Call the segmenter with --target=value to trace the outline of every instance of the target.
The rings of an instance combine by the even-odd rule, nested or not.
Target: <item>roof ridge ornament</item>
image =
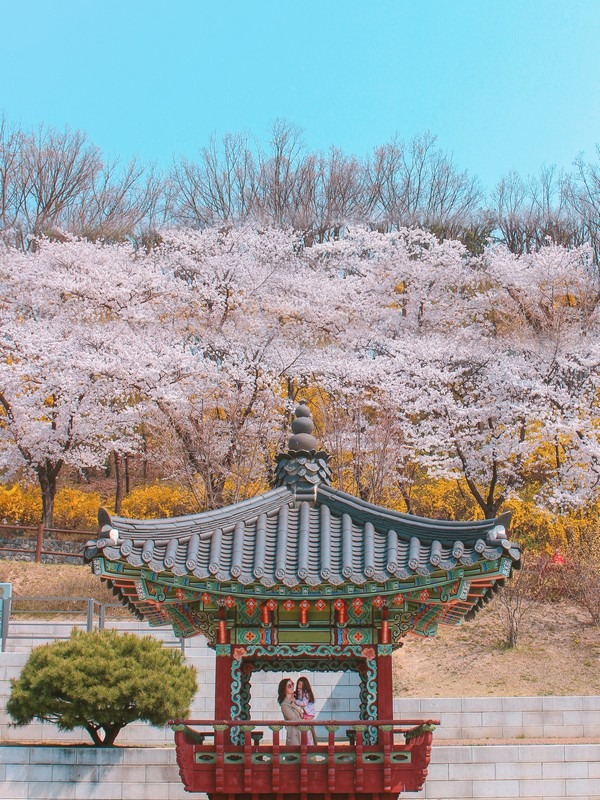
[[[317,445],[317,439],[313,436],[314,424],[310,409],[305,400],[300,400],[294,412],[294,418],[291,425],[293,434],[288,441],[288,447],[289,451],[316,451]]]
[[[316,496],[317,488],[320,483],[330,484],[331,472],[328,463],[330,456],[326,451],[317,451],[317,441],[313,434],[314,424],[310,409],[305,400],[300,400],[294,412],[294,418],[292,422],[292,436],[288,439],[288,453],[280,453],[277,457],[277,463],[275,473],[275,486],[286,486],[294,492],[296,501],[316,502]]]

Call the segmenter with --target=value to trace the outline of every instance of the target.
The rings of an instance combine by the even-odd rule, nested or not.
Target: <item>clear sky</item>
[[[10,122],[27,128],[41,124],[82,130],[107,153],[128,159],[134,155],[166,167],[176,155],[194,156],[213,133],[247,131],[265,142],[270,124],[281,117],[301,127],[310,150],[327,150],[332,144],[361,157],[396,134],[405,139],[429,129],[460,166],[479,176],[488,188],[512,168],[524,175],[551,163],[567,169],[580,151],[591,160],[600,141],[600,0],[238,0],[0,0],[1,51],[0,110]]]

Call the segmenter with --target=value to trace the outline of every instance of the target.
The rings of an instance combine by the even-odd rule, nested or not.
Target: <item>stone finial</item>
[[[288,444],[289,451],[314,451],[317,447],[317,440],[312,434],[314,428],[314,424],[309,407],[304,400],[300,400],[298,405],[294,413],[295,418],[292,422],[292,430],[293,434],[290,438]]]
[[[292,425],[293,434],[288,441],[288,452],[277,455],[277,463],[275,471],[274,486],[286,486],[293,491],[297,501],[304,500],[315,502],[317,486],[321,483],[330,484],[329,454],[324,451],[317,451],[317,439],[313,436],[314,424],[309,407],[305,401],[301,400],[295,410]]]

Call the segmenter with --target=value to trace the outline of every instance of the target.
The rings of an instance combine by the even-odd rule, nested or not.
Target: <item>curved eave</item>
[[[168,540],[175,536],[179,538],[195,534],[211,535],[215,529],[234,527],[238,522],[250,519],[261,513],[270,513],[293,500],[293,495],[287,487],[280,487],[219,509],[184,516],[156,519],[134,519],[111,515],[110,519],[113,527],[117,529],[121,538]]]
[[[457,540],[461,540],[466,544],[473,544],[479,539],[486,536],[495,527],[499,525],[507,528],[511,518],[510,511],[496,518],[470,521],[457,521],[426,518],[386,509],[363,500],[340,490],[321,484],[317,490],[317,498],[319,502],[327,504],[330,509],[340,514],[347,513],[356,521],[369,522],[378,528],[393,529],[401,536],[407,539],[415,535],[422,541],[440,540],[444,543],[453,543]]]

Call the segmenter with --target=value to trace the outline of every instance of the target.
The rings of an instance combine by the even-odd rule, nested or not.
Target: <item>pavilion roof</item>
[[[113,516],[108,524],[118,531],[118,541],[103,537],[94,545],[108,561],[122,561],[132,567],[201,579],[210,579],[229,584],[296,587],[301,584],[314,588],[326,585],[364,587],[367,582],[385,584],[396,579],[404,581],[416,575],[425,577],[457,568],[471,568],[482,562],[507,557],[513,562],[519,561],[520,549],[508,540],[504,531],[507,517],[481,521],[459,522],[427,519],[384,509],[327,486],[319,484],[316,488],[316,502],[295,499],[294,491],[287,486],[279,487],[251,499],[216,510],[178,518],[154,520],[135,520]]]

